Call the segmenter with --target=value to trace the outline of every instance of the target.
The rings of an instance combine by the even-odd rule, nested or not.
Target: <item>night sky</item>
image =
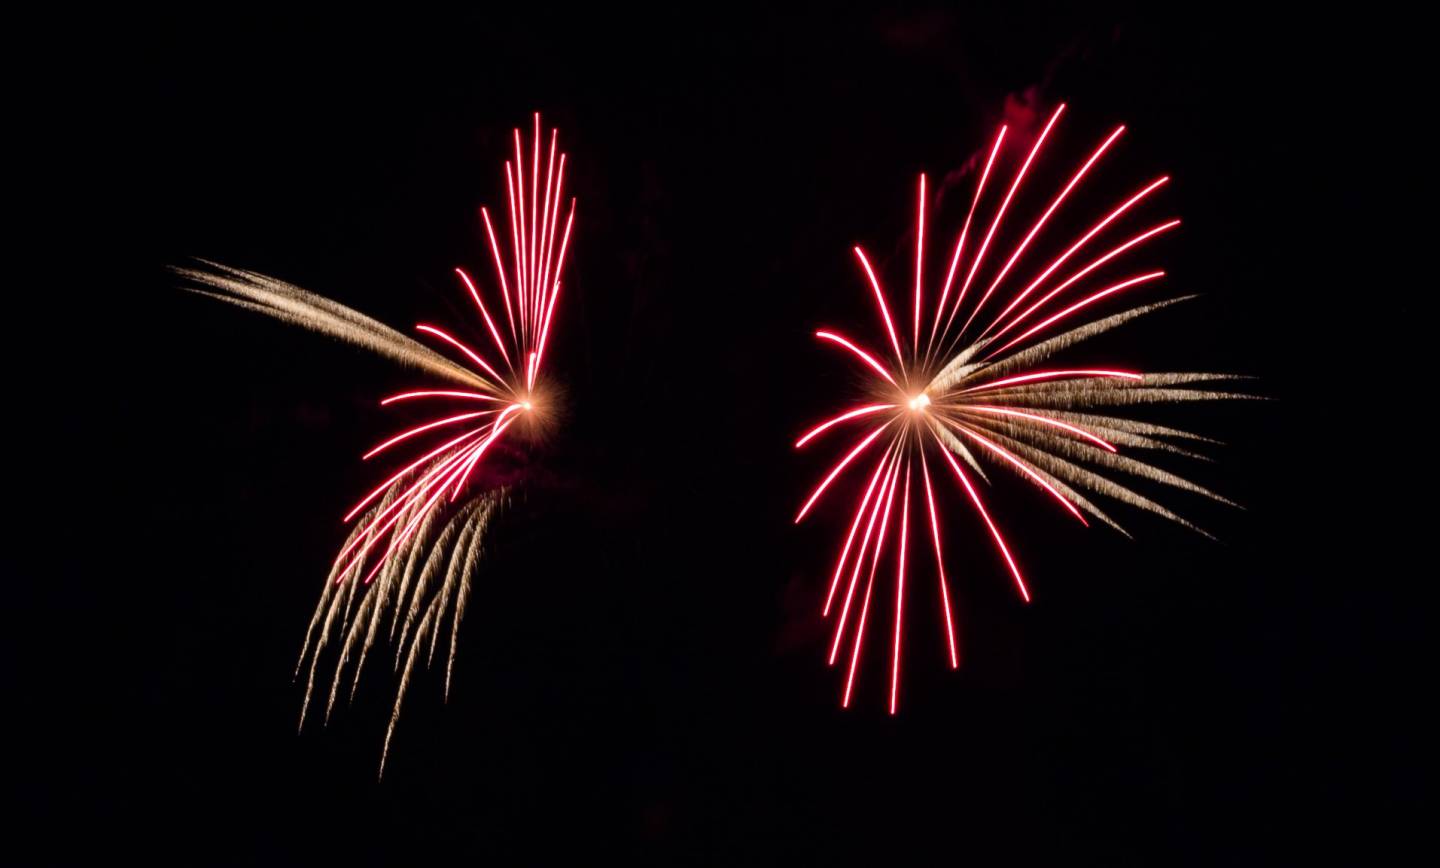
[[[1418,654],[1421,606],[1401,604],[1422,574],[1387,544],[1420,523],[1392,518],[1401,450],[1362,448],[1391,419],[1341,422],[1335,401],[1383,402],[1356,360],[1401,364],[1370,325],[1385,286],[1362,264],[1377,232],[1368,190],[1395,169],[1360,155],[1374,94],[1320,48],[1343,38],[1352,63],[1375,49],[1364,27],[1201,14],[1168,18],[1010,8],[753,15],[731,10],[570,14],[509,9],[404,19],[261,12],[149,21],[79,78],[97,107],[84,124],[67,107],[60,154],[82,179],[59,208],[89,227],[66,235],[96,252],[124,249],[111,271],[67,268],[57,316],[79,319],[55,362],[31,357],[28,370],[65,390],[39,461],[12,454],[51,491],[35,511],[47,528],[18,561],[21,694],[9,714],[35,726],[9,744],[23,773],[21,825],[40,832],[18,861],[80,864],[131,853],[144,864],[922,864],[1294,864],[1312,856],[1375,857],[1418,812],[1409,678],[1394,663]],[[1163,501],[1221,538],[1218,544],[1122,505],[1113,512],[1137,538],[1077,525],[1034,489],[1001,472],[986,495],[1021,560],[1036,601],[1026,607],[957,490],[946,490],[947,543],[965,662],[950,673],[935,605],[920,595],[909,612],[901,714],[888,717],[879,643],[845,712],[818,610],[844,520],[841,497],[797,529],[790,518],[835,453],[794,454],[794,436],[854,395],[854,370],[809,334],[831,324],[877,345],[883,339],[849,248],[863,242],[896,287],[910,274],[915,174],[930,174],[940,231],[953,238],[974,178],[960,171],[1004,121],[1028,133],[1061,101],[1070,105],[1025,209],[1029,215],[1114,124],[1129,130],[1048,237],[1056,245],[1153,176],[1174,177],[1132,228],[1180,215],[1186,225],[1130,261],[1170,272],[1145,298],[1203,294],[1066,357],[1158,370],[1250,373],[1267,401],[1157,409],[1144,417],[1216,436],[1215,463],[1163,462],[1246,506],[1239,511],[1178,491]],[[499,522],[475,583],[448,705],[433,671],[412,686],[383,783],[374,775],[395,682],[377,666],[327,727],[294,731],[302,692],[290,672],[349,505],[379,480],[358,455],[412,416],[376,407],[377,398],[427,381],[358,349],[179,291],[165,267],[196,255],[263,272],[332,297],[404,330],[429,319],[482,338],[452,267],[490,274],[477,207],[501,208],[510,131],[537,110],[560,130],[579,214],[549,369],[564,394],[552,435],[512,463],[529,481]],[[1402,324],[1412,309],[1408,289],[1389,296]]]

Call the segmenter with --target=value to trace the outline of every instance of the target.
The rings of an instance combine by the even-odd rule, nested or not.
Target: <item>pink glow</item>
[[[919,178],[917,229],[917,239],[915,269],[916,273],[914,307],[913,315],[914,325],[914,348],[917,354],[919,345],[919,330],[920,314],[922,306],[922,279],[924,240],[925,216],[925,197],[926,181],[925,176],[922,172]]]

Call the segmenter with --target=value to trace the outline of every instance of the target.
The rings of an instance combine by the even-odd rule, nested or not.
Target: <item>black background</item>
[[[547,864],[615,858],[662,864],[818,864],[853,861],[1119,864],[1274,862],[1378,854],[1418,813],[1409,677],[1399,662],[1418,654],[1420,606],[1402,605],[1416,576],[1392,544],[1412,527],[1388,515],[1407,474],[1397,454],[1362,447],[1393,421],[1351,415],[1386,399],[1360,360],[1393,361],[1369,317],[1409,317],[1408,292],[1387,292],[1368,252],[1380,231],[1371,194],[1396,168],[1374,157],[1376,93],[1357,69],[1382,50],[1365,26],[1352,22],[932,7],[903,11],[588,13],[494,9],[444,16],[212,13],[90,35],[106,48],[80,76],[94,113],[60,100],[46,107],[72,187],[52,206],[70,220],[55,317],[29,321],[49,349],[26,360],[58,423],[23,471],[48,484],[33,509],[49,534],[20,537],[17,716],[37,727],[17,743],[31,862],[123,853],[183,864]],[[845,712],[817,610],[842,515],[833,504],[798,529],[789,521],[826,459],[790,450],[795,434],[851,395],[855,374],[808,334],[826,323],[880,341],[849,246],[863,242],[903,286],[917,172],[930,173],[941,231],[953,232],[972,178],[957,173],[1003,121],[1027,132],[1061,100],[1070,104],[1045,168],[1049,190],[1117,122],[1130,128],[1054,239],[1160,172],[1176,179],[1144,213],[1187,223],[1132,261],[1168,269],[1165,292],[1204,294],[1071,357],[1168,369],[1248,372],[1270,401],[1157,413],[1225,440],[1213,465],[1170,464],[1246,505],[1242,512],[1174,492],[1166,500],[1222,538],[1219,545],[1118,506],[1136,541],[1076,525],[1003,473],[988,495],[1029,576],[1036,602],[1024,607],[956,491],[944,494],[965,664],[950,674],[930,601],[911,608],[901,715],[886,716],[878,651]],[[377,669],[330,725],[294,733],[301,693],[289,673],[346,509],[375,479],[357,456],[402,419],[374,401],[420,380],[360,351],[177,291],[162,267],[198,255],[289,279],[403,328],[429,318],[476,330],[450,268],[485,269],[476,206],[500,207],[510,130],[537,109],[560,128],[580,213],[550,370],[564,390],[560,422],[543,445],[507,457],[532,481],[499,526],[465,623],[450,703],[431,674],[413,686],[382,784],[374,776],[393,684]]]

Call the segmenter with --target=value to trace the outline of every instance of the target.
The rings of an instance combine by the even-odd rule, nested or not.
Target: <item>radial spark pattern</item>
[[[1095,319],[1104,306],[1155,288],[1164,271],[1119,270],[1134,250],[1180,226],[1177,218],[1145,223],[1137,218],[1169,178],[1160,177],[1120,200],[1048,262],[1032,264],[1032,244],[1126,130],[1120,126],[1100,142],[1029,223],[1012,232],[1013,204],[1065,111],[1063,104],[1052,114],[1006,182],[999,164],[1008,130],[1002,126],[988,150],[936,288],[927,289],[927,178],[919,177],[912,287],[897,306],[867,254],[858,245],[853,251],[876,308],[884,350],[867,349],[834,330],[818,330],[815,337],[839,349],[871,381],[867,398],[815,426],[796,441],[797,449],[848,430],[854,437],[803,504],[794,521],[803,519],[847,469],[869,467],[829,581],[822,612],[834,620],[827,661],[845,668],[841,705],[849,707],[868,630],[890,628],[888,698],[890,714],[898,709],[906,606],[927,598],[941,609],[946,657],[952,669],[960,666],[952,594],[947,580],[937,476],[951,476],[989,535],[1022,600],[1032,598],[1017,558],[980,494],[986,466],[1014,473],[1083,525],[1094,519],[1126,533],[1089,495],[1108,497],[1206,533],[1153,500],[1112,478],[1116,472],[1231,503],[1223,497],[1132,455],[1137,450],[1198,457],[1189,444],[1214,440],[1112,413],[1134,405],[1252,397],[1206,386],[1239,377],[1204,373],[1145,373],[1110,367],[1039,367],[1046,359],[1070,346],[1191,296],[1121,307]],[[915,545],[933,549],[936,582],[927,589],[909,580]],[[878,586],[893,567],[888,624],[872,626]],[[999,250],[1001,238],[1014,239],[1008,250]]]
[[[561,289],[561,277],[574,219],[574,199],[562,213],[566,155],[557,152],[558,134],[553,130],[545,144],[537,113],[528,155],[520,130],[514,131],[514,161],[505,163],[509,225],[496,226],[487,208],[480,208],[486,244],[493,260],[494,284],[482,292],[480,279],[457,267],[457,286],[470,298],[489,346],[482,353],[444,329],[423,322],[415,327],[439,352],[336,302],[262,275],[207,262],[176,271],[199,286],[194,291],[362,346],[443,381],[452,389],[424,388],[389,396],[380,405],[432,403],[450,408],[430,421],[396,433],[365,453],[363,460],[385,460],[407,448],[417,453],[356,503],[343,519],[354,526],[334,563],[306,635],[296,675],[309,663],[301,726],[312,703],[320,655],[334,639],[339,649],[324,711],[327,720],[339,693],[347,663],[354,661],[350,695],[378,635],[397,641],[395,663],[400,680],[381,758],[381,773],[404,697],[417,661],[431,662],[448,620],[449,640],[445,687],[448,696],[458,629],[486,532],[507,491],[477,481],[483,460],[519,430],[537,425],[547,414],[542,372]]]

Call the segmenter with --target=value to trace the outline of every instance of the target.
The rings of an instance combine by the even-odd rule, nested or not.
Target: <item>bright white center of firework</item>
[[[526,411],[532,410],[532,404],[529,400],[521,402],[522,408]]]
[[[910,411],[921,411],[931,403],[928,395],[922,393],[909,400],[908,404]]]

